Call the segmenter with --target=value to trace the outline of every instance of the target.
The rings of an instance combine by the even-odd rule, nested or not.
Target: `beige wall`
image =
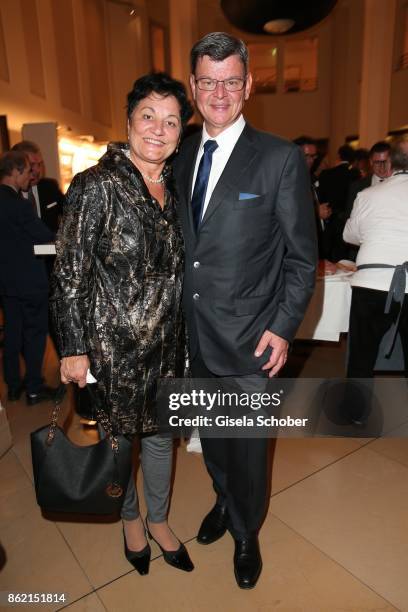
[[[318,49],[318,87],[316,91],[310,92],[297,92],[283,93],[284,38],[273,37],[273,42],[278,48],[278,88],[276,94],[253,94],[246,106],[246,115],[248,119],[255,127],[275,133],[286,138],[292,139],[303,134],[307,134],[316,137],[328,137],[330,116],[328,110],[330,103],[330,55],[326,52],[330,41],[330,24],[326,23],[318,30],[314,29],[307,32],[309,37],[317,33],[319,38]],[[292,39],[300,39],[303,37],[299,35]]]
[[[324,52],[327,52],[330,58],[330,84],[330,104],[328,110],[330,120],[329,129],[327,136],[330,140],[330,160],[334,161],[338,147],[345,142],[346,137],[358,134],[359,128],[360,88],[361,80],[363,29],[364,0],[341,0],[329,18],[331,27],[330,44]]]
[[[348,137],[359,133],[360,121],[360,92],[362,73],[362,46],[364,34],[364,0],[339,0],[334,10],[324,21],[307,31],[287,38],[294,40],[307,36],[317,35],[319,39],[319,83],[317,92],[283,93],[282,73],[283,69],[282,51],[286,36],[273,37],[264,35],[254,36],[231,27],[224,17],[217,0],[197,0],[198,12],[199,36],[211,31],[227,31],[241,38],[246,42],[270,42],[272,46],[276,44],[281,52],[278,61],[278,91],[274,94],[257,94],[252,96],[246,107],[246,116],[253,124],[261,129],[272,131],[290,139],[304,133],[321,138],[329,138],[331,159],[334,160],[336,148]],[[389,130],[399,129],[408,123],[408,70],[392,72]],[[407,0],[398,0],[395,57],[400,53],[403,37],[401,15]]]
[[[21,139],[21,124],[51,121],[70,128],[74,134],[92,135],[98,140],[124,139],[126,133],[125,109],[126,95],[136,78],[150,69],[148,22],[150,11],[156,20],[168,27],[167,0],[149,3],[144,0],[133,0],[137,10],[134,18],[130,18],[128,8],[102,0],[0,0],[0,114],[7,115],[11,144]]]
[[[359,84],[361,59],[361,17],[363,0],[341,0],[331,15],[318,25],[302,33],[288,37],[282,36],[252,35],[241,32],[229,25],[222,13],[217,0],[198,1],[199,15],[198,20],[201,36],[210,31],[227,31],[240,37],[246,42],[267,42],[278,47],[278,61],[280,68],[277,94],[253,94],[246,107],[246,117],[258,128],[273,132],[290,139],[303,134],[307,134],[319,138],[333,138],[337,147],[344,142],[345,137],[358,131]],[[318,35],[318,89],[313,92],[297,92],[283,93],[282,69],[285,40],[300,40],[314,35]]]
[[[403,128],[408,129],[408,68],[401,70],[397,70],[398,62],[403,51],[404,47],[404,37],[408,35],[405,30],[406,24],[406,15],[405,10],[408,5],[407,0],[397,0],[397,12],[395,24],[395,37],[393,53],[393,72],[391,78],[389,124],[389,130],[397,130]]]
[[[149,70],[150,66],[148,31],[148,16],[144,7],[140,6],[134,17],[130,19],[127,11],[122,7],[112,3],[107,3],[108,27],[107,35],[109,40],[108,51],[112,88],[111,93],[112,116],[115,139],[122,140],[126,139],[126,113],[125,108],[127,100],[127,95],[136,79]]]
[[[246,35],[229,25],[221,12],[219,0],[132,0],[136,7],[136,16],[131,18],[126,7],[104,0],[0,0],[0,114],[7,114],[12,144],[19,139],[22,123],[53,121],[71,128],[75,134],[91,134],[98,140],[124,139],[126,132],[125,109],[126,95],[135,79],[150,69],[149,20],[166,27],[172,45],[170,62],[175,76],[186,81],[188,74],[188,53],[192,42],[209,31],[224,30],[241,37],[247,42],[269,42],[278,46],[278,90],[276,94],[254,94],[246,106],[246,116],[258,128],[274,132],[291,139],[303,133],[330,139],[332,152],[350,135],[357,134],[359,130],[359,117],[364,0],[339,0],[333,13],[320,24],[304,33],[287,38],[299,41],[302,37],[317,35],[319,40],[318,88],[315,92],[283,93],[283,50],[286,37]],[[392,72],[389,119],[389,129],[395,130],[408,125],[407,107],[408,70]],[[393,60],[396,64],[403,38],[402,25],[397,13]],[[407,0],[397,0],[398,11],[402,12]]]

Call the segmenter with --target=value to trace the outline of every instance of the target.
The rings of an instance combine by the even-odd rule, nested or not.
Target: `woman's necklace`
[[[139,169],[139,171],[143,178],[147,180],[149,182],[153,184],[158,184],[163,183],[164,179],[163,174],[160,175],[158,179],[154,179],[144,173]]]
[[[143,178],[149,182],[153,184],[159,184],[164,182],[164,178],[162,172],[160,175],[158,179],[154,179],[148,175],[144,173],[138,168],[139,171]],[[125,150],[125,154],[127,158],[131,160],[130,154],[130,150]]]

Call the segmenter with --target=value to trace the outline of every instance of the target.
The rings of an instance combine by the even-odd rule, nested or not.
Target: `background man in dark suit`
[[[330,239],[331,243],[327,258],[332,261],[337,261],[343,258],[347,258],[347,248],[342,238],[342,234],[346,218],[346,209],[348,193],[351,183],[360,177],[360,173],[357,169],[352,167],[355,153],[351,146],[347,145],[343,145],[338,149],[336,166],[322,171],[318,179],[317,193],[320,201],[329,203],[333,213],[327,223],[327,229],[330,233]]]
[[[228,376],[275,376],[285,363],[289,344],[294,336],[313,291],[317,253],[315,227],[308,172],[300,149],[295,145],[277,137],[255,130],[246,123],[241,113],[244,102],[250,95],[252,78],[248,70],[248,51],[243,42],[224,33],[211,33],[192,48],[190,82],[194,99],[204,119],[203,131],[186,139],[175,162],[175,170],[181,202],[180,211],[186,247],[186,267],[184,293],[184,305],[190,333],[190,349],[193,376],[201,378]],[[267,440],[202,438],[205,463],[212,478],[217,497],[216,504],[204,520],[198,533],[198,541],[203,544],[212,543],[225,533],[227,526],[235,540],[234,570],[238,585],[243,588],[255,587],[262,565],[257,536],[267,508]]]
[[[44,386],[41,373],[48,327],[48,280],[44,262],[34,256],[33,244],[53,241],[56,237],[37,216],[29,202],[21,196],[19,192],[28,188],[31,176],[30,163],[23,152],[11,151],[0,157],[0,294],[2,298],[5,319],[4,336],[4,370],[5,380],[8,386],[8,399],[11,401],[19,399],[22,389],[19,367],[19,354],[23,353],[26,366],[25,384],[27,395],[27,404],[32,405],[53,397],[53,390]]]
[[[309,170],[311,185],[312,198],[314,203],[315,211],[315,217],[318,241],[318,251],[319,259],[327,259],[330,255],[331,242],[330,237],[330,229],[328,222],[332,213],[331,206],[327,203],[321,203],[319,200],[316,185],[318,181],[316,177],[313,173],[313,167],[318,156],[317,144],[315,140],[308,136],[302,136],[297,138],[293,142],[300,147],[305,157],[306,164]]]
[[[13,146],[12,150],[24,152],[27,156],[29,160],[31,168],[31,181],[28,189],[24,191],[22,195],[30,200],[37,215],[54,233],[56,232],[62,215],[65,198],[59,188],[57,181],[53,179],[44,177],[44,163],[42,154],[38,146],[34,143],[30,141],[22,141]]]

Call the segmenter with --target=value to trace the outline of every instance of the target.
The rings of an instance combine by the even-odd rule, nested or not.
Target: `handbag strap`
[[[46,440],[46,445],[51,446],[54,440],[62,401],[65,394],[63,390],[59,394],[58,389],[54,399],[54,405],[52,413],[51,420]],[[101,425],[109,438],[113,452],[118,454],[119,448],[118,438],[112,433],[112,426],[107,414],[96,407],[97,420]]]

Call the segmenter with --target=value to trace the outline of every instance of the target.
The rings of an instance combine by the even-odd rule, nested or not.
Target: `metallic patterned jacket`
[[[56,245],[57,255],[52,282],[51,306],[58,348],[61,356],[88,354],[92,373],[99,382],[91,388],[98,406],[109,414],[114,432],[128,434],[156,431],[155,397],[156,382],[159,377],[184,376],[186,360],[184,324],[180,307],[182,286],[183,241],[176,211],[176,195],[170,166],[164,169],[165,191],[165,205],[163,210],[150,194],[138,170],[126,155],[127,145],[112,142],[97,165],[75,176],[67,194],[67,202]]]

